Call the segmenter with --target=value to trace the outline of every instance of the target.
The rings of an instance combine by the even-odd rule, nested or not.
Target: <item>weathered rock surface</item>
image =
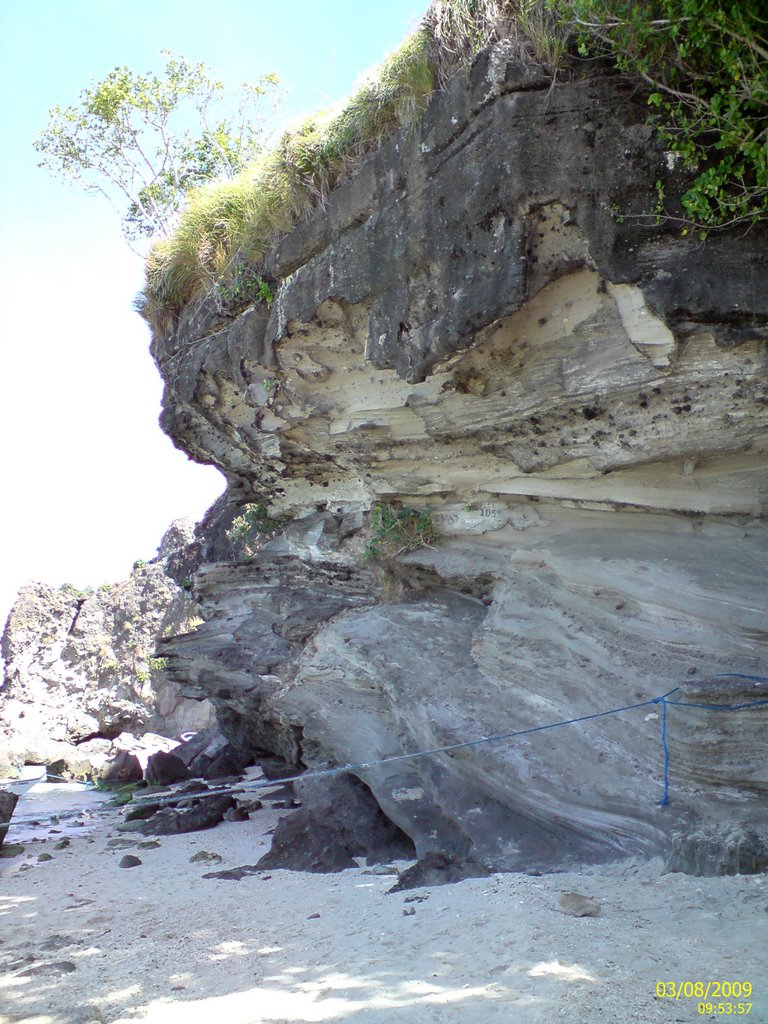
[[[141,859],[133,855],[127,854],[120,859],[117,867],[124,868],[130,868],[143,865]]]
[[[190,798],[185,804],[173,807],[162,807],[144,821],[135,820],[130,823],[137,826],[136,830],[146,835],[169,835],[186,833],[213,828],[223,820],[225,812],[236,805],[234,798],[225,794]]]
[[[125,751],[120,751],[113,759],[106,763],[98,776],[101,782],[112,784],[128,784],[142,781],[144,775],[141,763],[136,755]]]
[[[482,865],[440,852],[430,851],[414,865],[400,873],[398,880],[387,892],[394,893],[415,888],[430,887],[447,884],[453,884],[468,878],[486,877],[491,873]]]
[[[669,871],[678,871],[701,876],[733,874],[756,874],[765,871],[768,860],[768,828],[755,827],[751,822],[735,822],[725,827],[702,826],[690,832],[678,833],[673,836],[672,849],[667,865]]]
[[[159,751],[149,757],[144,774],[144,778],[148,783],[161,786],[183,781],[191,777],[189,770],[184,762],[175,753]]]
[[[570,916],[577,917],[596,917],[600,915],[600,905],[592,899],[577,892],[567,892],[562,894],[559,900],[559,909],[564,913]]]
[[[312,872],[335,872],[357,866],[356,857],[364,857],[370,865],[398,859],[407,859],[413,856],[413,846],[408,837],[386,818],[367,788],[354,778],[340,777],[333,779],[310,779],[294,783],[302,807],[280,820],[274,834],[270,851],[258,861],[257,869],[283,868]]]
[[[195,556],[195,541],[191,525],[181,520],[171,526],[162,541],[156,560],[137,564],[128,580],[86,594],[67,586],[56,589],[40,583],[23,588],[7,622],[1,644],[6,667],[0,694],[0,760],[49,762],[77,758],[77,753],[58,744],[81,744],[93,737],[113,738],[123,732],[160,732],[171,735],[207,726],[213,717],[210,705],[183,697],[154,655],[159,639],[171,632],[188,630],[195,620],[195,605],[178,574],[189,569]],[[84,766],[89,757],[82,750]]]
[[[174,749],[174,754],[187,767],[189,775],[196,778],[213,779],[237,775],[252,762],[252,759],[237,748],[215,727],[200,731],[192,738]]]
[[[7,834],[8,829],[18,798],[16,794],[2,789],[0,789],[0,845],[1,847]]]
[[[606,78],[561,85],[510,60],[500,46],[434,101],[416,129],[389,142],[310,219],[273,249],[268,268],[279,283],[271,310],[256,307],[224,325],[204,300],[188,308],[176,329],[152,344],[165,384],[163,424],[178,445],[227,474],[231,501],[259,501],[294,521],[247,564],[212,562],[195,579],[204,625],[162,644],[170,678],[190,696],[212,700],[225,734],[243,751],[270,751],[296,765],[352,764],[388,817],[414,841],[419,858],[435,850],[499,868],[539,867],[670,850],[673,834],[705,831],[708,854],[682,851],[678,862],[716,872],[733,861],[727,839],[736,820],[768,829],[764,708],[729,711],[667,705],[670,802],[659,807],[663,789],[660,704],[642,704],[678,688],[672,699],[723,707],[765,699],[768,455],[766,232],[714,235],[702,243],[648,217],[659,179],[670,196],[685,185],[680,171],[669,166],[647,127],[645,99],[628,81]],[[438,542],[377,567],[365,558],[367,512],[379,500],[432,511]],[[398,761],[390,758],[524,730],[526,735]],[[537,733],[529,730],[617,708],[627,711]]]

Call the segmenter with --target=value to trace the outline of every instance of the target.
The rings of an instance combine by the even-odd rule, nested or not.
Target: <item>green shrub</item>
[[[375,560],[385,557],[393,558],[401,554],[431,545],[436,535],[435,527],[431,510],[427,509],[418,510],[413,508],[383,503],[378,503],[372,507],[369,524],[371,538],[366,549],[366,556],[370,559]]]
[[[80,589],[69,583],[65,583],[58,589],[68,596],[69,596],[79,600],[84,600],[87,598],[92,596],[94,592],[93,587],[87,587],[83,589]]]
[[[234,519],[227,533],[228,538],[233,547],[235,555],[238,559],[246,560],[252,557],[259,548],[278,533],[280,528],[279,522],[270,518],[265,505],[258,503],[250,503],[243,506],[241,514]]]
[[[273,299],[273,293],[269,283],[261,275],[253,265],[248,264],[242,261],[236,262],[235,269],[230,276],[220,281],[217,286],[217,290],[224,307],[229,314],[237,314],[253,303],[264,303],[267,307],[271,306]]]
[[[619,70],[639,75],[648,86],[651,115],[665,145],[693,175],[692,184],[682,196],[683,219],[703,229],[734,224],[751,224],[768,217],[768,19],[764,0],[656,0],[642,5],[631,0],[550,0],[551,5],[572,29],[577,50],[582,57],[609,57]],[[657,214],[665,215],[665,198],[659,182]]]

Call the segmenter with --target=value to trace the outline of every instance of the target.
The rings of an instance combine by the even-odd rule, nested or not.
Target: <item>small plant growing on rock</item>
[[[165,670],[168,665],[168,659],[165,657],[153,657],[149,659],[149,667],[151,672],[160,672]]]
[[[266,507],[262,504],[253,503],[244,505],[242,513],[234,519],[227,535],[234,549],[235,556],[242,560],[248,560],[269,540],[279,532],[280,524],[269,516]]]
[[[84,600],[87,598],[92,596],[94,592],[92,587],[87,587],[83,589],[79,589],[70,583],[65,583],[59,588],[61,592],[78,600]]]
[[[418,510],[413,508],[383,503],[377,503],[372,510],[369,524],[372,536],[366,549],[366,557],[375,560],[387,556],[393,558],[401,554],[431,545],[437,535],[431,509]]]
[[[227,312],[233,314],[241,312],[253,303],[264,303],[269,309],[274,298],[272,289],[268,281],[259,274],[254,266],[240,263],[229,277],[220,281],[217,286],[218,294]]]
[[[658,0],[652,5],[619,0],[546,0],[546,6],[557,15],[558,30],[570,29],[576,53],[583,58],[608,57],[619,71],[632,73],[647,85],[650,119],[673,160],[679,161],[689,177],[687,190],[680,196],[683,217],[675,216],[706,234],[707,229],[737,224],[748,226],[768,217],[768,163],[765,156],[768,125],[768,37],[764,0]],[[656,182],[656,215],[660,221],[671,215],[666,209],[663,183]]]

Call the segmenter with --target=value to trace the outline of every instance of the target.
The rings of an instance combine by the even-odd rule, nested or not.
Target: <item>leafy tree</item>
[[[610,55],[619,69],[641,75],[650,88],[649,103],[655,122],[666,145],[695,176],[681,200],[686,220],[705,229],[723,225],[755,223],[768,217],[768,11],[764,0],[609,0],[546,0],[576,35],[578,51],[582,57]],[[658,182],[660,213],[663,202],[662,184]]]
[[[34,147],[43,156],[40,164],[64,180],[84,185],[86,191],[101,193],[122,212],[124,237],[130,241],[150,236],[167,237],[173,230],[185,196],[189,190],[216,178],[232,178],[259,155],[265,135],[264,100],[277,100],[277,75],[265,74],[254,84],[242,86],[233,112],[222,112],[224,85],[210,76],[206,66],[162,50],[166,64],[162,74],[138,74],[123,66],[114,68],[105,79],[81,92],[79,105],[52,108],[48,127],[38,136]]]

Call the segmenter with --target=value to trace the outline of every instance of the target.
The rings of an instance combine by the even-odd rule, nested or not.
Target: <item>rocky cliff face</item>
[[[123,732],[141,734],[148,731],[169,735],[206,726],[212,720],[212,706],[183,697],[177,684],[168,678],[163,661],[154,654],[161,637],[194,627],[197,615],[193,599],[182,583],[198,564],[192,525],[178,520],[164,536],[156,560],[137,563],[129,579],[84,593],[68,585],[57,589],[40,583],[23,588],[6,623],[2,648],[7,670],[0,694],[0,763],[32,761],[42,763],[66,757],[70,746],[98,737],[112,738]]]
[[[722,706],[766,698],[766,502],[768,281],[765,233],[691,240],[675,224],[654,224],[655,181],[672,194],[685,184],[646,127],[644,100],[626,80],[602,79],[554,86],[539,70],[512,61],[502,45],[478,58],[470,74],[435,99],[414,132],[391,140],[307,222],[273,248],[268,270],[280,282],[271,310],[258,306],[225,324],[205,299],[187,308],[176,329],[152,342],[166,384],[163,425],[179,446],[227,474],[232,502],[263,501],[288,527],[245,564],[211,563],[195,579],[204,625],[163,643],[170,677],[191,696],[211,699],[228,734],[250,750],[268,750],[307,766],[370,762],[641,704],[678,687],[671,699]],[[357,770],[389,817],[414,840],[419,853],[438,848],[473,856],[494,867],[514,868],[664,851],[678,867],[712,869],[768,857],[763,707],[729,711],[652,704],[561,728]],[[379,561],[365,557],[376,502],[426,511],[439,536],[424,547],[394,543]],[[663,807],[661,712],[666,711],[671,800]]]

